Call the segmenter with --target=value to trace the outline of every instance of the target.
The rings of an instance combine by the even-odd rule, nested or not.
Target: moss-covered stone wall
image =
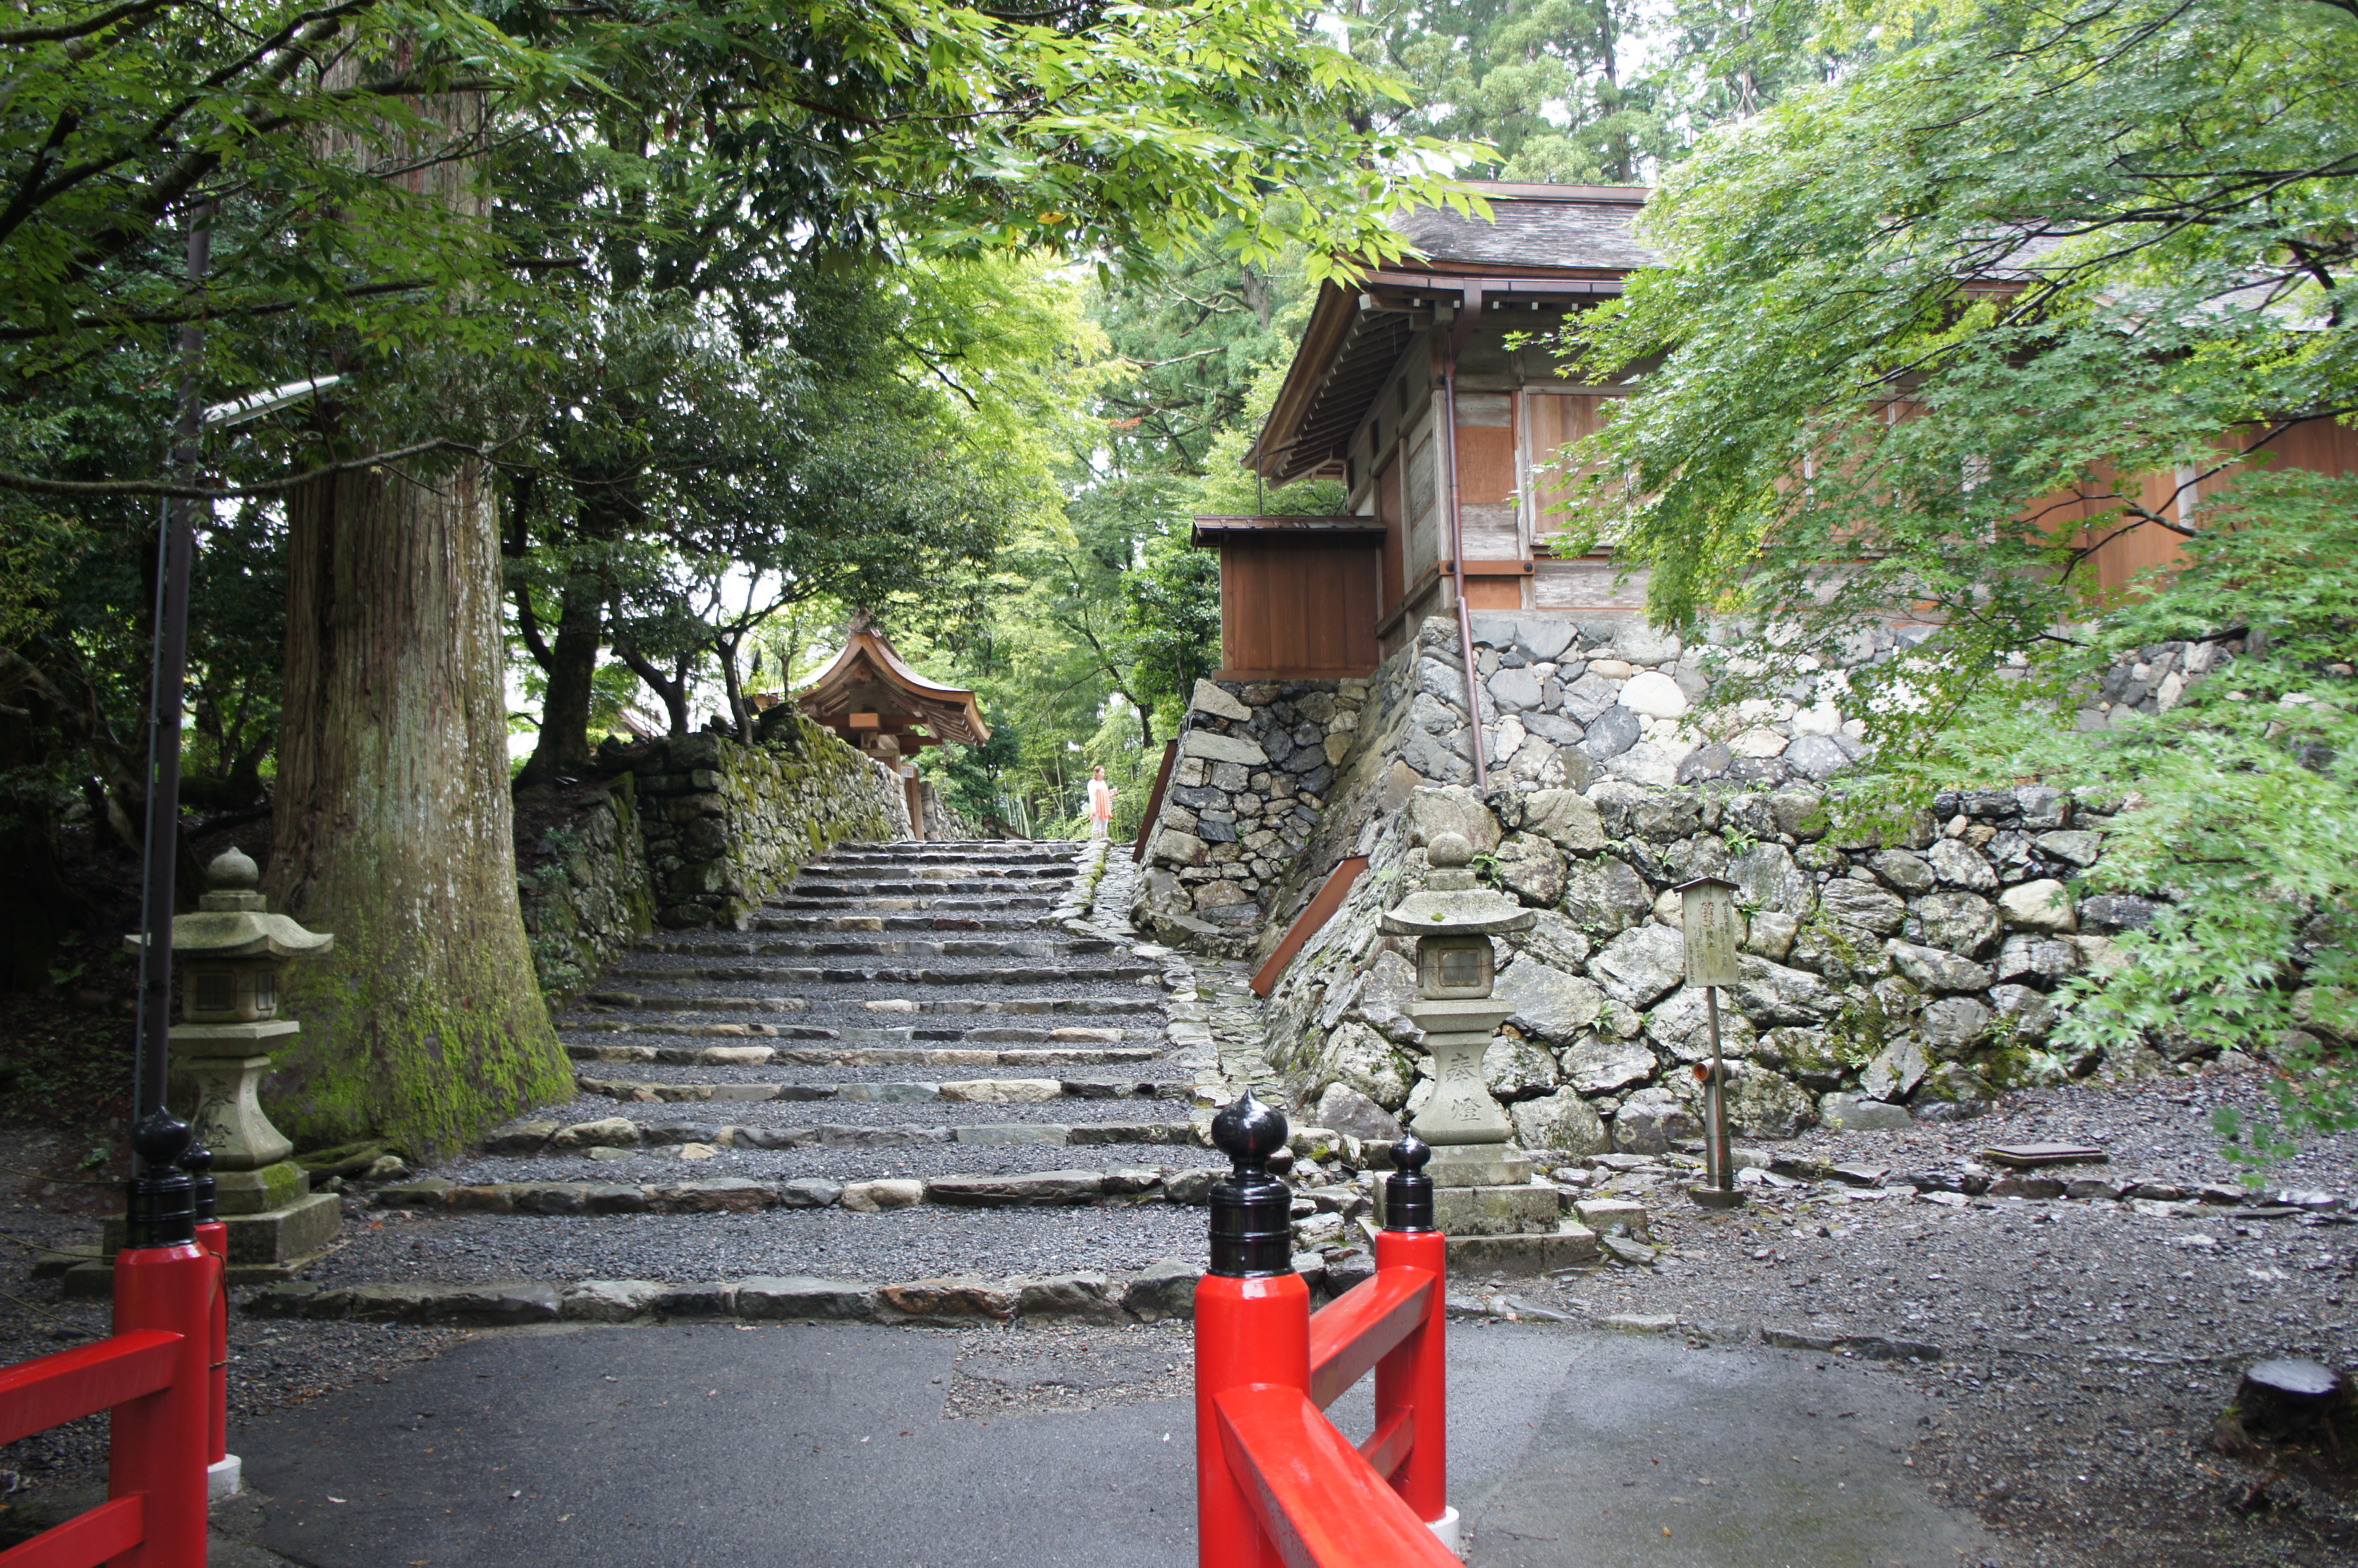
[[[575,820],[548,833],[537,868],[519,878],[525,920],[542,990],[554,1000],[577,992],[636,939],[656,927],[743,926],[767,895],[792,880],[804,865],[839,842],[910,838],[905,796],[897,777],[799,714],[757,747],[709,734],[666,738],[601,751],[599,763],[613,776],[602,798]]]

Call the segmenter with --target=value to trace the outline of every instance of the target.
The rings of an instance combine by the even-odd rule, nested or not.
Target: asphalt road
[[[615,1568],[759,1563],[770,1568],[1182,1567],[1193,1561],[1192,1439],[1184,1327],[935,1332],[871,1326],[708,1325],[483,1336],[436,1359],[232,1433],[261,1506],[238,1510],[254,1544],[310,1568]],[[1769,1350],[1693,1350],[1656,1338],[1504,1323],[1452,1326],[1452,1480],[1475,1565],[1675,1568],[1956,1568],[1999,1556],[1975,1520],[1934,1504],[1903,1459],[1927,1410],[1898,1380],[1834,1358]],[[1349,1436],[1365,1435],[1366,1384],[1333,1412]]]

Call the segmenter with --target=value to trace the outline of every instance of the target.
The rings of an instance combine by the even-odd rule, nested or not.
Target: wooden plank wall
[[[1228,678],[1334,678],[1371,674],[1379,660],[1376,633],[1380,587],[1380,548],[1372,538],[1341,539],[1296,538],[1244,540],[1232,536],[1221,545],[1222,676]]]
[[[2123,529],[2121,516],[2105,500],[2118,482],[2107,467],[2101,467],[2085,485],[2042,499],[2034,512],[2046,514],[2054,527],[2075,528],[2093,522],[2102,532],[2083,532],[2083,544],[2111,534],[2091,558],[2093,589],[2106,601],[2117,598],[2138,575],[2154,568],[2169,567],[2182,557],[2178,536],[2169,530],[2145,522]],[[2358,431],[2327,418],[2294,424],[2261,449],[2275,454],[2266,464],[2276,472],[2299,469],[2328,474],[2358,472]],[[2190,468],[2175,472],[2136,475],[2132,492],[2141,507],[2201,525],[2202,501],[2233,485],[2234,469],[2201,479],[2200,470]],[[2224,450],[2249,449],[2264,432],[2248,427],[2222,440]]]

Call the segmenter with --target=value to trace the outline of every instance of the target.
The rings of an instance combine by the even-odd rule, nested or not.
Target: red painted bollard
[[[1378,1233],[1375,1256],[1379,1273],[1406,1268],[1429,1272],[1433,1280],[1422,1328],[1379,1361],[1376,1370],[1376,1424],[1379,1431],[1397,1415],[1406,1413],[1413,1424],[1414,1439],[1406,1460],[1391,1477],[1394,1488],[1452,1552],[1458,1546],[1457,1514],[1447,1503],[1445,1315],[1446,1238],[1434,1227],[1433,1181],[1422,1173],[1432,1151],[1412,1135],[1394,1146],[1395,1171],[1386,1178],[1386,1227]]]
[[[190,1177],[195,1220],[194,1236],[197,1244],[221,1262],[221,1282],[217,1289],[209,1341],[209,1377],[208,1477],[209,1496],[216,1486],[232,1494],[238,1490],[233,1470],[225,1482],[214,1479],[226,1460],[227,1319],[226,1271],[228,1260],[228,1229],[218,1217],[216,1184],[211,1174],[213,1153],[201,1143],[193,1143],[178,1162]]]
[[[142,1121],[133,1139],[144,1169],[132,1186],[127,1245],[115,1258],[113,1324],[117,1334],[154,1329],[181,1335],[172,1381],[161,1390],[115,1407],[112,1420],[108,1489],[110,1498],[142,1497],[145,1537],[140,1545],[113,1560],[114,1568],[201,1568],[206,1560],[213,1329],[223,1265],[194,1240],[195,1215],[191,1183],[172,1165],[189,1140],[186,1125],[158,1110]]]
[[[1213,1141],[1233,1162],[1232,1173],[1212,1190],[1211,1267],[1195,1293],[1195,1394],[1200,1563],[1203,1568],[1282,1568],[1283,1559],[1260,1528],[1243,1478],[1231,1473],[1214,1402],[1229,1390],[1257,1385],[1309,1390],[1309,1287],[1292,1269],[1291,1190],[1267,1170],[1267,1161],[1286,1141],[1285,1118],[1248,1093],[1214,1119]]]

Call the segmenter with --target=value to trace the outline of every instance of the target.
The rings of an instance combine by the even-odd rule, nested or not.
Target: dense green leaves
[[[1647,213],[1646,229],[1668,256],[1569,344],[1589,377],[1628,376],[1635,393],[1583,458],[1594,464],[1567,526],[1650,568],[1650,607],[1670,623],[1732,614],[1779,624],[1788,651],[1829,653],[1872,618],[1928,619],[1936,629],[1916,652],[1852,676],[1886,762],[1882,783],[1906,798],[1941,783],[2047,778],[2124,799],[2096,885],[2163,895],[2161,917],[2118,945],[2123,966],[2076,986],[2064,1038],[2116,1045],[2190,1036],[2277,1054],[2282,1129],[2351,1124],[2348,987],[2358,892],[2352,634],[2358,622],[2358,480],[2277,471],[2266,449],[2289,425],[2358,409],[2358,342],[2344,298],[2358,250],[2358,15],[2315,0],[2145,0],[2051,8],[1999,3],[1864,13],[1827,36],[1877,55],[1845,79],[1708,138]],[[2073,729],[2087,686],[2108,665],[2169,639],[2243,635],[2253,647],[2160,718]],[[2166,532],[2186,553],[2178,570],[2104,593],[2096,551],[2134,525]]]

